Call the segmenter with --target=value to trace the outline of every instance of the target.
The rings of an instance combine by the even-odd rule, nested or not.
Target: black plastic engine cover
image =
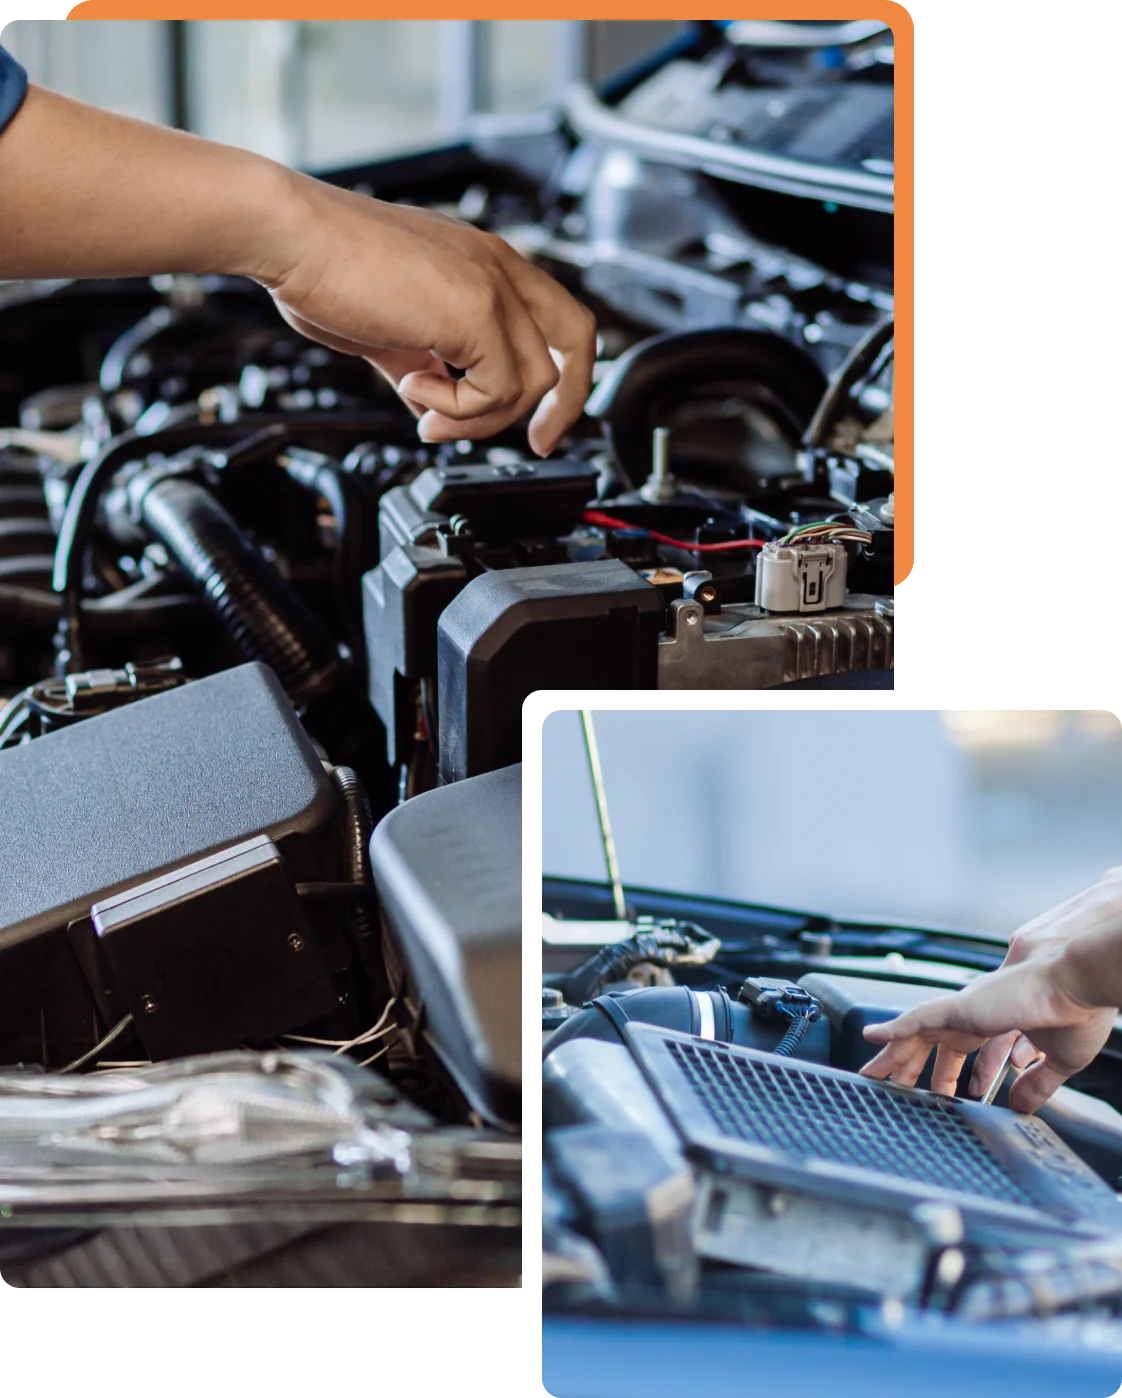
[[[114,990],[132,1016],[135,1029],[153,1061],[265,1040],[328,1015],[336,1005],[336,991],[311,925],[276,845],[262,834],[95,904],[90,920]]]
[[[282,852],[294,878],[331,877],[336,841],[334,788],[279,683],[268,667],[254,662],[79,723],[0,754],[0,870],[0,1062],[66,1063],[93,1045],[97,1022],[84,976],[66,937],[68,924],[88,917],[93,904],[255,834],[267,834]]]
[[[622,689],[655,688],[657,681],[657,642],[665,616],[660,591],[620,560],[611,559],[491,572],[471,581],[441,615],[438,638],[439,750],[440,775],[447,782],[484,773],[517,761],[521,752],[521,705],[537,689],[580,688]]]
[[[521,975],[521,767],[514,767],[422,794],[394,809],[375,828],[369,851],[385,917],[405,957],[418,1000],[425,1012],[425,1032],[432,1046],[473,1107],[492,1122],[510,1125],[521,1119],[522,998]]]

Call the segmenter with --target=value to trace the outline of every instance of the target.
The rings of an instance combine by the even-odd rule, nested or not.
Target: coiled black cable
[[[262,661],[273,668],[289,696],[304,701],[332,687],[342,674],[344,666],[332,637],[252,544],[234,520],[203,485],[179,476],[156,480],[142,495],[139,508],[144,522],[168,549],[183,570],[195,581],[246,659]]]
[[[343,802],[343,860],[345,881],[358,885],[369,885],[372,877],[369,856],[369,844],[373,829],[373,819],[366,791],[355,771],[346,765],[332,768],[331,776]],[[367,898],[355,898],[347,912],[355,950],[365,970],[380,983],[384,978],[384,969],[379,949],[380,941],[378,921]]]
[[[772,1052],[777,1056],[786,1057],[792,1057],[801,1043],[814,1017],[811,1013],[805,1013],[795,1016],[779,1043]]]

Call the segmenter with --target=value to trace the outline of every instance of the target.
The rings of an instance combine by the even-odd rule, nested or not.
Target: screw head
[[[140,1002],[143,1012],[147,1014],[154,1013],[158,1008],[158,1002],[155,997],[149,994],[145,994],[141,998]]]
[[[684,618],[687,625],[692,626],[696,626],[699,620],[698,613],[692,610],[685,613],[685,618]]]
[[[292,933],[287,938],[287,942],[293,951],[299,952],[305,947],[305,940],[303,936],[298,933]]]

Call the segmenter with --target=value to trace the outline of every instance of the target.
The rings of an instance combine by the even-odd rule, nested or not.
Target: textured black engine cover
[[[491,572],[473,579],[443,611],[438,630],[439,752],[440,778],[449,783],[517,762],[521,754],[521,710],[524,699],[537,689],[653,689],[657,684],[658,640],[665,615],[660,591],[618,559],[607,559]]]
[[[391,812],[376,826],[369,853],[385,917],[404,955],[419,1003],[424,1006],[426,1036],[470,1103],[488,1119],[505,1125],[520,1121],[522,1040],[521,811],[521,767],[515,766],[416,796]]]
[[[75,725],[0,754],[0,1062],[39,1061],[55,1067],[90,1048],[96,1023],[86,983],[65,935],[68,924],[89,914],[92,905],[147,879],[261,832],[271,836],[298,879],[324,876],[314,837],[330,823],[336,804],[334,789],[274,674],[262,664],[247,664]],[[324,851],[334,844],[323,832]]]

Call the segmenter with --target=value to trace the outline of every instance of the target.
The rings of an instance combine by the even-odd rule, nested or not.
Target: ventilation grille
[[[933,1096],[911,1096],[868,1082],[833,1078],[789,1064],[761,1062],[708,1044],[674,1040],[666,1040],[669,1052],[699,1101],[722,1134],[806,1161],[815,1160],[856,1167],[998,1201],[1034,1207],[1036,1203],[974,1134],[951,1100]]]

